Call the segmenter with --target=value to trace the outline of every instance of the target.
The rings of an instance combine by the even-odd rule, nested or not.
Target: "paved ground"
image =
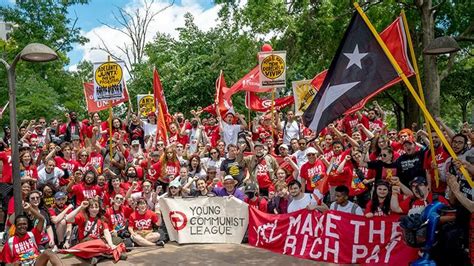
[[[100,262],[99,265],[184,265],[234,265],[238,264],[253,265],[315,265],[316,263],[311,261],[274,253],[263,249],[255,248],[247,245],[227,244],[203,244],[181,245],[173,243],[168,243],[165,248],[138,248],[128,253],[128,257],[127,261],[121,261],[117,264],[113,264],[112,261],[108,261]],[[86,263],[82,263],[76,257],[63,258],[64,265],[89,265]]]

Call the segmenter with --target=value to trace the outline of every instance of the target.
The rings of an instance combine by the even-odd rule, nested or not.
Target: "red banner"
[[[87,107],[88,112],[91,113],[98,112],[109,108],[109,102],[111,101],[94,101],[94,86],[92,82],[85,82],[87,83],[83,83],[85,99],[86,99]],[[124,95],[123,99],[119,100],[112,100],[112,105],[115,106],[121,103],[126,102],[129,100],[128,90],[126,88],[124,91]]]
[[[225,117],[225,115],[229,112],[234,113],[234,110],[232,101],[233,100],[224,98],[224,95],[228,92],[229,88],[227,87],[223,72],[222,70],[216,82],[216,95],[214,107],[217,105],[217,109],[219,110],[219,114],[221,117]]]
[[[260,86],[259,73],[259,67],[258,65],[255,67],[248,73],[242,78],[238,81],[230,88],[224,93],[223,97],[228,100],[230,99],[232,95],[240,91],[263,92],[267,92],[271,91],[271,88],[261,88]]]
[[[172,119],[171,115],[169,114],[167,105],[163,89],[158,72],[155,67],[153,77],[153,86],[155,103],[155,107],[158,112],[157,123],[157,128],[155,141],[160,140],[164,141],[164,143],[168,143],[167,130],[167,124],[171,123]]]
[[[247,108],[253,111],[262,112],[266,112],[270,110],[271,108],[272,103],[271,99],[262,99],[254,92],[247,91],[246,94],[245,99],[245,103]],[[280,110],[294,103],[294,97],[292,96],[288,96],[280,98],[274,100],[274,108]]]
[[[370,219],[360,216],[334,211],[329,211],[323,214],[316,211],[309,211],[305,209],[294,213],[278,215],[263,213],[249,206],[249,244],[258,247],[270,250],[274,252],[312,260],[343,264],[386,265],[407,265],[418,258],[418,250],[407,246],[401,238],[401,229],[397,217],[377,217]]]

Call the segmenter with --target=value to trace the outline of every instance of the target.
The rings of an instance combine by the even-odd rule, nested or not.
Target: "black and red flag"
[[[342,115],[349,109],[358,103],[363,99],[384,87],[392,86],[394,80],[398,79],[398,75],[376,39],[360,15],[355,12],[340,44],[319,92],[317,93],[312,102],[303,114],[303,120],[305,125],[318,133],[330,123]]]

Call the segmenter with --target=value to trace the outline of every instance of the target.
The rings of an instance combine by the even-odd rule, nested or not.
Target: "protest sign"
[[[297,116],[301,116],[310,104],[312,101],[317,92],[317,89],[311,84],[311,80],[299,80],[301,81],[296,81],[292,82],[293,91],[295,107],[295,115]]]
[[[125,81],[123,76],[124,62],[103,62],[99,63],[94,63],[93,73],[94,73],[94,101],[105,100],[119,100],[123,98],[123,92],[125,89]]]
[[[370,219],[360,216],[334,211],[329,211],[323,214],[316,211],[309,211],[305,209],[294,213],[278,215],[264,213],[249,207],[249,245],[264,248],[274,252],[312,260],[344,264],[385,265],[407,265],[412,261],[416,260],[418,250],[407,246],[401,238],[401,230],[397,217],[377,217]]]
[[[259,52],[258,54],[260,74],[259,73],[260,81],[260,88],[265,88],[286,87],[286,51],[272,51],[270,52]]]
[[[141,117],[147,117],[148,113],[151,112],[155,112],[156,108],[155,107],[155,103],[154,96],[150,94],[138,94],[137,97],[137,105],[139,109],[138,110]]]
[[[101,111],[109,108],[110,101],[103,100],[97,101],[94,100],[94,84],[91,82],[87,83],[83,84],[84,89],[84,93],[87,105],[87,109],[89,113],[92,113]],[[123,98],[119,100],[112,100],[112,106],[114,106],[124,102],[127,102],[129,100],[129,96],[126,87],[123,93]]]
[[[187,243],[233,243],[240,244],[247,228],[248,222],[248,205],[241,201],[232,197],[228,198],[218,197],[200,197],[196,198],[161,198],[159,202],[165,224],[171,240],[180,244]]]

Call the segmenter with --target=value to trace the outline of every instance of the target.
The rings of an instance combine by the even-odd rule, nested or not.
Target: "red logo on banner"
[[[186,215],[182,212],[178,211],[170,211],[169,216],[171,222],[173,227],[176,231],[180,231],[181,230],[185,227],[187,223],[187,219]]]

